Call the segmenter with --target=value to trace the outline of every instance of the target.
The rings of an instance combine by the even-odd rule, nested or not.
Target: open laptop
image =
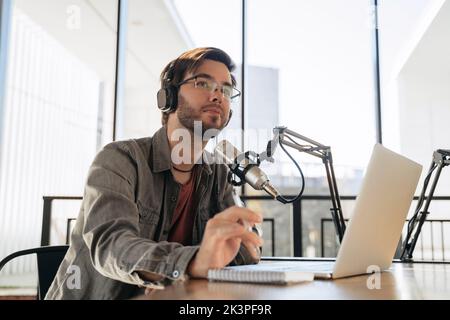
[[[335,262],[281,261],[268,264],[275,267],[279,262],[285,270],[314,272],[316,278],[339,278],[385,270],[390,267],[398,244],[408,211],[412,202],[422,169],[421,165],[380,145],[376,144],[369,162],[359,195],[356,200],[353,214],[348,225]]]

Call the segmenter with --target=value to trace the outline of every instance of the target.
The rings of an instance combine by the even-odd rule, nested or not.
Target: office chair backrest
[[[26,255],[31,254],[37,254],[38,280],[38,299],[43,300],[49,288],[64,257],[69,247],[67,244],[62,246],[50,246],[34,248],[20,251],[11,254],[2,260],[0,262],[0,272],[4,265],[8,262],[13,259],[17,257]]]

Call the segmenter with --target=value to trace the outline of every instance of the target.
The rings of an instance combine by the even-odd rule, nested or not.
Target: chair
[[[51,246],[39,247],[15,252],[7,256],[7,257],[0,261],[0,272],[7,262],[17,257],[26,255],[31,254],[37,254],[38,280],[38,299],[43,300],[49,288],[64,257],[69,247],[68,245],[64,245],[60,246]]]

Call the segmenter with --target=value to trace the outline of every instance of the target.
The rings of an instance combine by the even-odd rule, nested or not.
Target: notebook
[[[285,270],[285,268],[268,264],[258,264],[254,265],[232,266],[219,269],[210,269],[208,272],[208,280],[213,281],[221,281],[236,282],[251,283],[274,284],[287,284],[311,281],[314,279],[314,273],[301,271]]]

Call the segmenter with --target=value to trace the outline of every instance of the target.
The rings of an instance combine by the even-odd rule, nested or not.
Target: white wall
[[[400,73],[411,56],[443,4],[447,0],[384,0],[379,2],[379,24],[380,46],[380,57],[381,79],[383,138],[384,144],[397,151],[401,152],[400,139],[400,130],[398,100],[398,87],[399,83],[398,78]]]
[[[430,164],[433,151],[437,149],[450,149],[450,1],[446,1],[403,67],[398,77],[398,101],[400,141],[401,151],[424,165],[425,174]],[[444,168],[435,194],[446,195],[450,194],[450,170]]]

